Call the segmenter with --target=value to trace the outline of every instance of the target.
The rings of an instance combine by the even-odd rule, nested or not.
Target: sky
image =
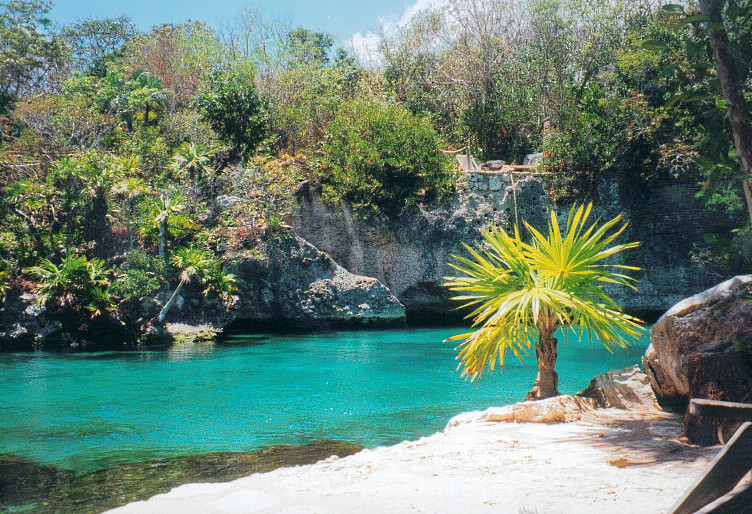
[[[127,14],[141,31],[163,23],[181,23],[189,20],[206,22],[216,28],[231,21],[243,6],[259,6],[268,20],[279,19],[288,20],[293,27],[302,26],[311,30],[328,32],[334,35],[339,46],[346,46],[354,40],[357,44],[368,44],[369,38],[373,38],[380,26],[393,27],[405,22],[414,12],[433,4],[443,3],[442,0],[260,0],[253,1],[232,0],[57,0],[50,14],[53,21],[62,26],[78,19],[113,17]]]

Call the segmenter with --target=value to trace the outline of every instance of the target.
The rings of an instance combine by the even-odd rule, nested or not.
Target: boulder
[[[735,277],[710,289],[677,303],[662,316],[650,330],[651,344],[643,360],[643,366],[659,399],[685,405],[689,398],[703,398],[742,402],[752,401],[752,311],[750,291],[752,276],[744,275]]]
[[[580,397],[593,399],[597,408],[616,408],[630,410],[654,410],[659,407],[656,397],[651,387],[648,376],[640,370],[639,366],[634,366],[619,370],[612,370],[594,377],[587,388],[576,395]]]

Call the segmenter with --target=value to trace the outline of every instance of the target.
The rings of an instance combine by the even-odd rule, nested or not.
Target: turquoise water
[[[503,372],[485,376],[478,384],[464,380],[456,369],[454,344],[441,341],[463,329],[418,329],[393,331],[345,332],[299,336],[272,336],[261,339],[235,339],[232,344],[181,345],[168,350],[85,354],[0,354],[0,453],[13,453],[82,473],[125,463],[175,456],[220,451],[245,451],[281,444],[301,444],[324,439],[340,439],[371,448],[440,431],[454,414],[523,400],[535,377],[534,361],[525,366],[511,356]],[[561,341],[558,365],[561,392],[572,393],[585,388],[594,374],[638,363],[647,345],[647,339],[613,355],[601,347],[570,339],[566,347]]]

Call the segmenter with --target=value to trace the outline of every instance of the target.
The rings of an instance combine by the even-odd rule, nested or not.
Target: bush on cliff
[[[371,212],[394,217],[420,200],[429,201],[444,198],[453,192],[454,178],[450,161],[439,152],[440,140],[428,119],[414,116],[400,104],[360,98],[343,103],[328,129],[322,149],[323,153],[317,175],[322,182],[325,199],[332,201],[347,200],[355,209],[368,208]]]

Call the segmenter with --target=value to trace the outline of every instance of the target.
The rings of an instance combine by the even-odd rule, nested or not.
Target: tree
[[[159,313],[158,318],[159,323],[163,322],[184,286],[195,276],[199,277],[206,272],[211,260],[205,251],[201,249],[191,248],[190,249],[180,248],[171,258],[171,264],[181,270],[180,275],[181,280],[168,301]]]
[[[214,153],[212,149],[198,143],[190,142],[184,142],[181,146],[176,149],[172,161],[173,166],[178,172],[187,173],[191,183],[201,178],[204,173],[212,169],[211,160]]]
[[[133,229],[132,225],[133,203],[136,198],[149,190],[148,186],[142,178],[134,176],[125,171],[123,178],[112,186],[111,193],[117,197],[125,199],[126,203],[126,222],[128,231],[129,247],[129,251],[133,251]],[[123,159],[123,168],[137,168],[139,164],[139,160],[136,156]]]
[[[325,196],[330,200],[346,199],[355,209],[366,208],[375,213],[396,216],[422,199],[428,202],[446,197],[453,191],[455,175],[450,162],[439,152],[440,140],[428,119],[414,116],[400,105],[368,98],[357,98],[342,103],[326,134],[318,175],[324,187]]]
[[[159,255],[161,260],[166,263],[165,248],[165,236],[169,226],[179,226],[185,228],[195,228],[195,224],[186,216],[181,213],[186,207],[184,198],[176,193],[168,193],[166,192],[160,195],[158,209],[153,221],[157,224],[159,232],[158,239]]]
[[[737,154],[745,177],[743,184],[750,220],[752,220],[752,119],[750,115],[749,104],[745,98],[737,64],[732,56],[729,40],[722,15],[724,7],[728,2],[727,0],[699,0],[700,11],[708,18],[707,37],[712,51],[716,69],[731,128]],[[746,15],[747,21],[752,15],[752,4],[748,2],[739,2],[746,5]],[[748,34],[746,42],[750,42]]]
[[[475,332],[458,335],[449,340],[466,339],[458,348],[465,374],[475,379],[481,376],[487,365],[493,371],[497,357],[502,367],[506,351],[511,350],[521,361],[536,338],[535,349],[538,371],[533,387],[526,397],[530,401],[558,395],[558,375],[555,369],[557,357],[557,340],[554,334],[558,328],[573,328],[581,339],[585,332],[598,339],[610,350],[615,346],[626,347],[629,338],[640,336],[639,320],[623,313],[600,287],[608,283],[633,287],[631,278],[613,270],[637,268],[604,263],[606,259],[626,249],[637,247],[637,243],[611,245],[628,225],[619,226],[621,215],[599,226],[586,224],[593,204],[570,210],[565,232],[561,233],[555,214],[551,213],[547,237],[529,225],[524,224],[532,236],[532,243],[524,243],[518,229],[510,236],[501,227],[482,232],[489,249],[479,252],[465,245],[473,258],[455,257],[460,263],[451,265],[466,276],[448,278],[445,285],[452,291],[462,293],[453,299],[463,302],[464,307],[476,307],[469,315],[479,327]]]
[[[285,48],[291,57],[291,63],[298,66],[312,64],[320,66],[328,64],[329,60],[328,53],[334,41],[333,35],[320,32],[314,32],[299,26],[297,29],[289,33]]]
[[[64,27],[61,32],[61,36],[71,49],[74,69],[100,77],[106,76],[107,71],[106,62],[114,60],[125,55],[125,46],[138,32],[131,19],[127,15],[114,18],[93,19],[88,18],[74,22]]]
[[[133,70],[143,70],[160,79],[165,88],[173,93],[167,97],[168,112],[172,113],[180,108],[187,107],[198,93],[206,87],[209,75],[214,66],[222,63],[222,49],[218,43],[212,28],[201,22],[193,22],[176,25],[164,24],[156,27],[149,33],[134,37],[130,43],[129,68]]]
[[[266,103],[257,93],[253,75],[250,70],[239,69],[227,72],[216,72],[212,74],[210,88],[198,97],[197,104],[203,116],[222,139],[231,143],[233,154],[242,161],[248,152],[254,152],[267,135],[268,111]]]
[[[12,0],[0,4],[0,101],[7,102],[3,97],[15,98],[28,96],[35,91],[47,88],[46,80],[64,63],[65,47],[58,38],[46,32],[51,22],[46,16],[52,6],[52,2],[33,0]]]

